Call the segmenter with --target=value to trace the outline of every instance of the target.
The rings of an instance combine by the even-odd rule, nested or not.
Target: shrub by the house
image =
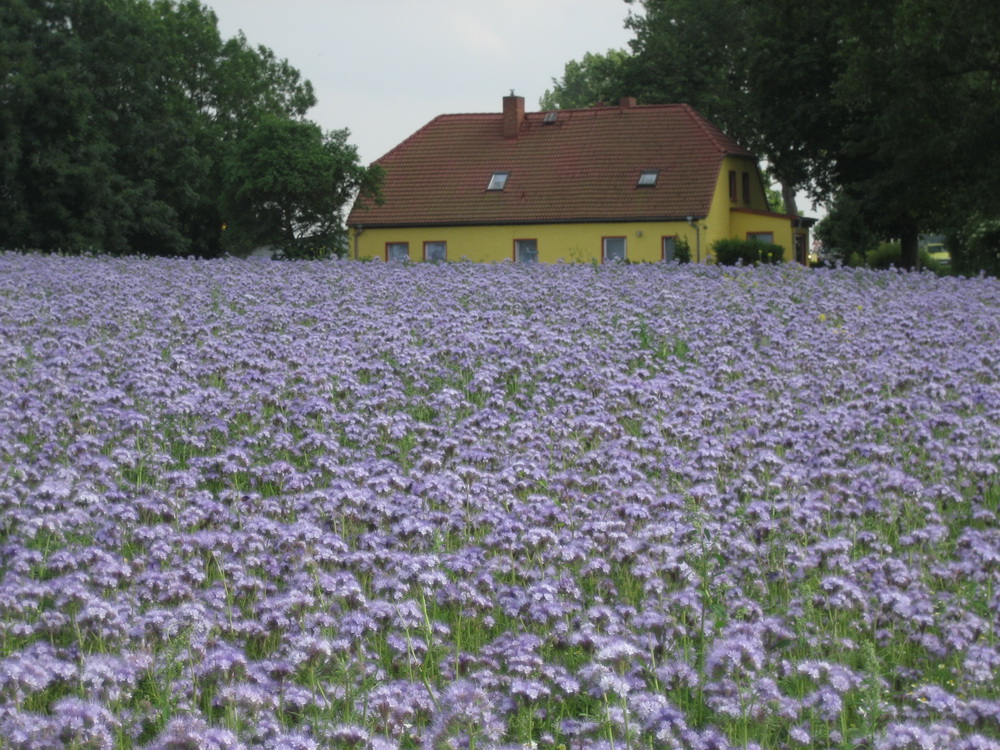
[[[758,263],[779,263],[783,260],[784,248],[780,245],[761,242],[757,240],[721,239],[712,244],[712,251],[717,262],[722,265],[736,265],[740,263],[744,265],[750,265]]]

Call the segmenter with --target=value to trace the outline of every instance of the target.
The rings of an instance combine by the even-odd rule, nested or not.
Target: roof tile
[[[687,104],[621,107],[604,107],[560,111],[554,123],[544,123],[545,112],[527,113],[516,138],[504,139],[502,113],[444,115],[437,117],[377,161],[386,171],[382,206],[360,200],[352,210],[347,223],[366,227],[428,225],[530,223],[663,219],[706,215],[713,195],[722,158],[726,155],[754,156],[707,121]],[[656,187],[635,187],[641,170],[657,169],[661,172]],[[503,191],[486,191],[493,172],[510,173]]]

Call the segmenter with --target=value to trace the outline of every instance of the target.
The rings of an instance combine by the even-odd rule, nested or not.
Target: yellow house
[[[522,96],[505,96],[501,113],[440,115],[377,161],[385,171],[382,204],[357,200],[348,217],[352,257],[411,261],[446,260],[542,262],[628,260],[636,262],[670,261],[680,240],[688,242],[692,262],[711,261],[711,244],[720,238],[755,238],[785,247],[785,260],[805,262],[811,220],[770,212],[757,158],[686,105],[637,105],[633,98],[622,99],[619,105],[526,114]]]

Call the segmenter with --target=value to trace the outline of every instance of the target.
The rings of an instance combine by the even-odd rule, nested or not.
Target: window
[[[409,261],[409,245],[405,242],[390,242],[386,244],[386,261]]]
[[[645,170],[641,172],[637,183],[637,187],[655,187],[657,183],[659,172],[659,170]]]
[[[537,240],[533,239],[525,239],[521,240],[515,240],[515,261],[519,263],[526,263],[537,262],[538,258],[538,253]]]
[[[750,174],[746,172],[742,172],[742,180],[743,202],[748,205],[751,201],[750,196]]]
[[[662,237],[662,260],[665,262],[670,262],[676,260],[676,236]]]
[[[440,241],[433,242],[424,242],[424,261],[445,261],[447,258],[447,249],[446,242]]]
[[[488,191],[502,191],[504,188],[507,180],[509,176],[509,172],[497,172],[493,173],[487,188]]]
[[[626,237],[605,237],[603,240],[603,261],[622,261],[626,259]]]
[[[774,244],[774,236],[772,232],[751,232],[747,234],[747,239],[759,242],[765,244]]]
[[[737,180],[735,171],[729,171],[729,193],[731,201],[735,202],[738,198],[737,189]]]

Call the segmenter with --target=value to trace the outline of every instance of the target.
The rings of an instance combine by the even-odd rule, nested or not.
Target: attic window
[[[559,115],[559,111],[550,111],[545,114],[543,120],[543,124],[552,124],[556,122]]]
[[[659,172],[659,170],[643,170],[640,174],[637,184],[637,187],[655,187],[657,183]]]
[[[509,175],[509,172],[496,172],[492,174],[487,190],[492,191],[499,191],[503,190]]]

